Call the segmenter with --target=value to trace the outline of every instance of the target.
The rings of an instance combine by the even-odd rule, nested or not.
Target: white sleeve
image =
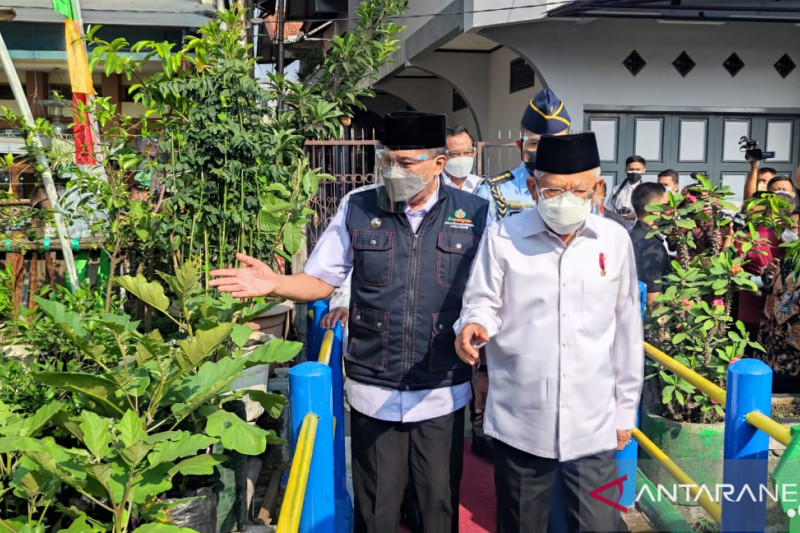
[[[496,249],[499,224],[494,224],[486,230],[476,255],[463,297],[463,304],[459,320],[453,325],[457,334],[467,323],[477,323],[485,327],[490,337],[495,335],[499,331],[501,324],[499,312],[502,306],[503,284],[504,273],[497,262]]]

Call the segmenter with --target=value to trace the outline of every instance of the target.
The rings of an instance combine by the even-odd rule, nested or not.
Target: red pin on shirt
[[[605,276],[606,274],[605,259],[605,255],[601,252],[599,255],[599,263],[601,276]]]

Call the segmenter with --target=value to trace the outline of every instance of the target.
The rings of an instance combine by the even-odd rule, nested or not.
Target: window
[[[535,84],[535,74],[533,69],[527,64],[523,58],[518,58],[510,62],[510,81],[509,92],[511,93],[534,86]]]
[[[452,102],[452,110],[453,112],[468,108],[468,106],[466,102],[460,93],[455,89],[453,89]]]

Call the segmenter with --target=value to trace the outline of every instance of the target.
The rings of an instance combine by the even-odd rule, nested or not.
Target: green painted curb
[[[666,531],[672,533],[692,533],[693,529],[686,521],[669,500],[663,499],[660,501],[651,501],[645,497],[639,500],[637,503],[641,510],[656,527],[657,531]],[[641,493],[643,487],[647,486],[651,494],[657,494],[657,489],[649,479],[644,474],[641,469],[637,469],[636,489],[637,495]]]

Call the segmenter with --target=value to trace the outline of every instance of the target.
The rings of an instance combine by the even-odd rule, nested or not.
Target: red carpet
[[[460,498],[461,502],[459,520],[461,533],[476,533],[489,532],[493,533],[496,529],[496,501],[494,487],[494,479],[493,468],[491,464],[473,455],[470,450],[471,440],[467,439],[465,443],[464,463]]]

